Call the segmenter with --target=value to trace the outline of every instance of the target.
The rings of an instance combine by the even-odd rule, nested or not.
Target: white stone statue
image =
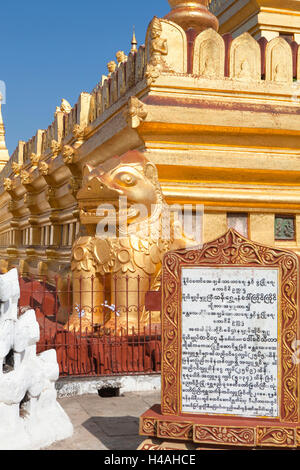
[[[36,355],[36,344],[39,340],[40,332],[34,310],[28,310],[19,316],[17,306],[20,293],[17,269],[13,269],[6,274],[0,275],[0,431],[0,450],[27,450],[44,448],[56,441],[70,437],[73,433],[73,427],[68,417],[56,400],[57,396],[55,384],[59,376],[59,370],[55,350],[50,350]]]

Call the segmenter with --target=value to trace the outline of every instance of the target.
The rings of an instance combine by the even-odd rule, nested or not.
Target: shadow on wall
[[[139,418],[130,416],[124,416],[122,417],[92,417],[82,424],[83,427],[101,441],[102,444],[109,450],[136,450],[145,439],[143,436],[139,436]]]

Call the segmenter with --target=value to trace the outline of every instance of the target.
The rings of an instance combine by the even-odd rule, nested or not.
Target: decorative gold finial
[[[118,64],[119,65],[124,62],[126,62],[128,58],[127,55],[125,55],[124,51],[118,51],[116,54],[116,56]]]
[[[107,76],[111,76],[112,73],[115,72],[115,71],[117,67],[117,63],[116,65],[115,61],[111,61],[107,64],[108,72],[109,70],[109,75]]]
[[[6,145],[5,140],[5,129],[2,114],[2,107],[3,97],[1,93],[0,94],[0,171],[1,171],[10,158],[9,155]]]
[[[181,26],[186,32],[189,29],[193,29],[198,32],[200,32],[206,29],[211,28],[218,30],[219,26],[218,20],[214,14],[208,10],[208,6],[211,0],[168,0],[170,5],[172,8],[171,12],[167,14],[165,18],[174,22]]]
[[[131,44],[132,48],[131,46],[131,52],[133,53],[137,51],[138,50],[137,47],[137,42],[135,34],[135,27],[133,27],[133,34]]]

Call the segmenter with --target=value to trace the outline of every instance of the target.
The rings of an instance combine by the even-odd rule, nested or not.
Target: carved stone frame
[[[181,341],[181,267],[254,267],[275,268],[279,270],[280,294],[279,299],[280,353],[279,380],[281,381],[279,393],[280,405],[280,417],[264,423],[264,418],[250,418],[253,422],[252,427],[240,425],[244,418],[239,418],[238,433],[250,432],[251,438],[248,445],[257,445],[259,436],[269,436],[271,440],[268,445],[287,445],[285,439],[281,440],[282,434],[286,437],[286,431],[290,431],[287,426],[289,422],[295,435],[292,446],[298,441],[299,425],[299,366],[291,360],[294,353],[293,342],[299,338],[299,316],[298,312],[299,300],[299,260],[296,254],[288,251],[264,246],[250,241],[232,229],[215,241],[204,245],[203,249],[182,250],[168,253],[164,256],[162,278],[162,299],[163,303],[162,320],[162,390],[161,413],[165,418],[179,416],[182,425],[183,418],[189,422],[187,414],[181,414],[181,385],[180,381]],[[207,442],[204,436],[204,428],[195,424],[193,442]],[[212,426],[206,426],[206,434],[209,435],[208,442],[222,442],[213,439],[212,435],[219,432],[216,424]],[[230,417],[230,431],[232,434],[235,426],[233,421],[236,417]],[[204,416],[200,415],[193,415],[193,421]],[[199,437],[203,436],[203,441]]]

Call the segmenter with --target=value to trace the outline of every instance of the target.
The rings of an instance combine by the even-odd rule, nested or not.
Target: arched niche
[[[230,78],[235,79],[249,81],[261,81],[261,50],[258,43],[250,34],[246,32],[232,41],[230,48],[229,60],[230,62],[229,66]]]
[[[279,83],[293,83],[293,63],[292,52],[291,48],[289,44],[286,40],[281,37],[276,37],[267,44],[266,49],[266,80]]]
[[[178,25],[170,21],[162,19],[159,19],[155,17],[150,24],[147,31],[145,44],[146,48],[146,62],[150,63],[152,57],[153,41],[158,45],[157,49],[159,50],[161,45],[164,41],[167,46],[167,54],[163,53],[161,56],[169,70],[176,73],[187,73],[187,38],[184,30]],[[163,45],[162,50],[165,49]]]
[[[222,37],[214,30],[211,28],[200,33],[196,38],[194,43],[193,66],[193,74],[205,77],[224,78],[225,62],[225,45]]]

